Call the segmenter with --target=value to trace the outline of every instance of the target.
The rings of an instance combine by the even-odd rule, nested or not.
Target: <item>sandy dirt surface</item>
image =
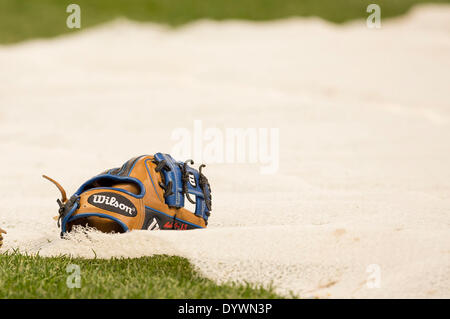
[[[186,256],[207,276],[216,280],[243,280],[266,284],[273,283],[281,293],[293,292],[301,297],[362,298],[401,297],[450,298],[450,7],[427,6],[417,8],[406,16],[383,22],[381,30],[369,30],[363,20],[339,26],[316,19],[291,19],[266,23],[200,21],[177,30],[169,30],[157,25],[119,21],[69,36],[48,40],[38,40],[0,48],[0,226],[8,231],[3,250],[15,248],[47,256],[70,254],[89,258],[117,256],[135,257],[162,253]],[[57,189],[40,177],[44,173],[58,179],[71,193],[88,178],[108,168],[116,167],[135,155],[170,152],[174,144],[170,134],[177,128],[192,129],[194,120],[202,120],[204,127],[226,128],[273,127],[280,129],[279,171],[272,175],[261,175],[259,164],[210,164],[206,171],[213,188],[213,211],[209,229],[189,232],[137,231],[120,235],[94,234],[74,234],[67,240],[60,239],[55,221]]]

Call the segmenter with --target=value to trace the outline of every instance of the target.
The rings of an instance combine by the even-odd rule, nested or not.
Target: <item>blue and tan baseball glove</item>
[[[104,232],[125,232],[133,230],[184,230],[206,228],[211,209],[211,188],[208,180],[202,172],[205,165],[201,165],[198,170],[190,166],[194,164],[192,160],[181,162],[177,161],[167,154],[158,153],[153,156],[141,156],[127,161],[122,167],[108,170],[86,181],[69,199],[60,184],[48,177],[44,176],[58,187],[63,197],[57,200],[59,207],[58,225],[61,229],[62,236],[76,225],[89,226]],[[185,206],[186,200],[195,205],[193,211],[188,210]]]

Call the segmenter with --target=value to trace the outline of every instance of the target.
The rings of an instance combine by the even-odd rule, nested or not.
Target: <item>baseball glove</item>
[[[83,184],[71,197],[67,198],[65,190],[54,180],[46,176],[43,177],[54,183],[61,190],[62,198],[57,200],[59,207],[58,225],[61,229],[61,236],[72,230],[74,226],[79,225],[92,227],[104,232],[113,232],[120,233],[135,230],[184,230],[206,228],[211,209],[211,189],[207,178],[203,175],[202,170],[205,165],[201,165],[198,170],[188,165],[195,163],[191,160],[180,162],[175,160],[168,154],[157,153],[153,156],[139,156],[128,161],[121,167],[108,170],[92,178]],[[185,208],[185,199],[195,205],[195,211],[191,211]]]
[[[3,243],[3,238],[2,234],[7,234],[7,232],[0,228],[0,248],[2,247]]]

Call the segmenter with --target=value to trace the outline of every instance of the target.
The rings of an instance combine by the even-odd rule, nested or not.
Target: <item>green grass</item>
[[[21,298],[62,299],[71,298],[104,299],[115,298],[149,299],[170,298],[182,299],[213,298],[243,298],[247,299],[262,298],[282,298],[276,294],[271,287],[265,288],[247,284],[238,284],[234,283],[219,285],[197,273],[187,259],[179,257],[172,257],[163,255],[139,258],[119,258],[107,260],[101,259],[75,259],[63,256],[51,258],[24,255],[17,253],[0,253],[0,299],[8,298],[23,299]],[[69,264],[79,265],[80,269],[81,288],[68,288],[67,284],[68,276],[74,275],[66,269]],[[71,277],[68,282],[74,282]]]
[[[367,18],[366,8],[369,3],[376,3],[381,6],[382,18],[391,17],[405,13],[414,5],[420,3],[449,3],[450,0],[349,0],[342,1],[330,0],[0,0],[0,44],[13,43],[38,37],[51,37],[70,32],[77,32],[66,28],[66,8],[68,4],[75,3],[81,6],[82,29],[106,22],[118,17],[125,17],[139,21],[151,21],[166,24],[172,26],[179,26],[197,19],[208,18],[217,20],[234,19],[241,19],[261,21],[297,16],[318,16],[333,22],[339,23],[353,19]]]

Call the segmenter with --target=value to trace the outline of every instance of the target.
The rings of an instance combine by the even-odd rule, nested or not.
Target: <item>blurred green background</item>
[[[38,37],[51,37],[70,32],[78,32],[74,29],[68,29],[66,25],[67,15],[66,8],[70,3],[75,3],[81,6],[82,29],[106,22],[118,17],[125,17],[139,21],[151,21],[165,24],[176,27],[197,19],[207,18],[216,20],[235,19],[241,19],[262,21],[297,16],[317,16],[336,23],[340,23],[353,19],[359,19],[367,17],[366,9],[369,3],[375,3],[381,6],[382,18],[390,17],[406,13],[414,5],[420,3],[450,3],[450,0],[436,0],[432,1],[424,0],[318,0],[67,0],[0,0],[0,44],[14,43]]]

